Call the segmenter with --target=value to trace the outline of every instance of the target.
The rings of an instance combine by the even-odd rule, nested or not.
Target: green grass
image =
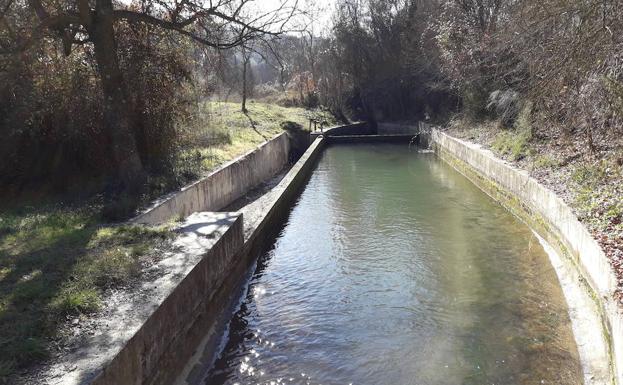
[[[540,154],[535,156],[532,162],[532,164],[535,169],[539,169],[554,168],[560,166],[560,162],[554,157],[550,155],[544,154]]]
[[[529,144],[531,137],[529,131],[513,131],[509,130],[500,132],[495,138],[492,144],[492,148],[501,154],[509,157],[511,160],[516,161],[524,158],[527,156],[531,155],[531,150]]]
[[[308,110],[297,107],[284,107],[274,104],[261,103],[252,100],[247,103],[247,114],[242,112],[240,103],[224,102],[209,102],[205,104],[207,126],[203,128],[197,128],[190,136],[185,149],[180,156],[180,172],[199,175],[210,171],[222,164],[241,155],[267,140],[272,138],[283,131],[280,126],[282,122],[291,121],[295,122],[307,129],[310,118],[325,120],[330,124],[335,124],[335,119],[327,112],[320,110]]]
[[[9,213],[3,213],[0,217],[0,331],[0,383],[6,383],[13,372],[48,357],[51,342],[59,338],[68,319],[97,311],[101,305],[103,295],[108,288],[130,284],[139,271],[141,263],[159,246],[164,245],[172,233],[166,228],[153,228],[138,226],[102,226],[98,213],[101,208],[96,205],[77,208],[28,208]]]
[[[603,159],[599,161],[591,164],[584,164],[576,167],[571,176],[571,178],[574,183],[576,195],[574,206],[579,212],[580,216],[586,221],[597,227],[604,228],[611,226],[623,231],[623,200],[621,200],[623,175],[621,168],[612,161],[607,159]]]

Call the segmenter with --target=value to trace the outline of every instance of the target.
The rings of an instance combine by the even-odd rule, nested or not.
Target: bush
[[[280,127],[285,131],[289,131],[293,132],[304,131],[304,127],[300,124],[292,121],[285,121],[280,123]]]
[[[317,108],[320,104],[320,100],[318,94],[314,92],[310,93],[309,93],[304,96],[304,100],[302,102],[303,106],[310,109]]]
[[[500,120],[503,126],[507,128],[512,127],[515,123],[520,109],[519,106],[519,94],[513,90],[510,89],[506,90],[498,90],[491,92],[488,98],[487,110],[495,112],[496,115]]]
[[[468,118],[475,120],[479,120],[488,116],[489,112],[487,108],[487,99],[488,97],[486,91],[476,87],[465,87],[462,92],[462,107],[463,111]]]
[[[0,164],[0,182],[3,194],[16,196],[28,189],[37,192],[66,192],[78,190],[85,195],[102,190],[116,174],[110,151],[112,139],[103,126],[102,93],[95,64],[88,47],[77,48],[67,57],[61,54],[56,46],[35,47],[23,56],[0,58],[0,156],[3,160]],[[165,34],[150,33],[145,29],[121,27],[125,30],[118,34],[120,62],[124,73],[137,149],[146,171],[153,175],[169,173],[179,146],[180,127],[177,123],[183,118],[193,115],[191,110],[196,104],[194,90],[189,84],[190,75],[188,59],[188,48],[182,44],[172,45]]]

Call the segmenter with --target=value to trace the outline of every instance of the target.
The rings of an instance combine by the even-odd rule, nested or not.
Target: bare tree
[[[241,109],[243,113],[247,113],[246,103],[248,95],[248,90],[249,86],[248,81],[249,81],[248,77],[248,73],[251,69],[250,70],[251,51],[243,44],[241,45],[242,65],[242,94]]]

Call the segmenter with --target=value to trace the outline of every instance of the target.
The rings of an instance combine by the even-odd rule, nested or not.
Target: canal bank
[[[247,261],[269,231],[260,231],[289,207],[289,201],[296,193],[298,184],[304,182],[305,172],[313,168],[314,153],[318,153],[322,148],[320,140],[314,148],[302,156],[296,154],[298,139],[282,134],[220,168],[202,180],[164,198],[131,222],[156,224],[162,221],[175,221],[175,236],[171,249],[158,258],[158,262],[140,272],[141,281],[134,284],[131,290],[114,291],[103,305],[101,311],[90,320],[89,334],[85,333],[75,348],[56,358],[24,379],[24,384],[171,384],[181,372],[212,325],[221,320],[227,304],[231,303],[249,265]],[[272,194],[248,221],[244,221],[243,210],[239,212],[226,212],[227,207],[250,191],[270,184]],[[204,211],[193,213],[187,210],[210,201],[211,207],[204,207]],[[211,197],[202,197],[202,191],[210,191]]]

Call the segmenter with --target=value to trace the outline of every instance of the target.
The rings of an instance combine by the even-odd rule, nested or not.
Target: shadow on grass
[[[56,336],[63,314],[58,313],[62,309],[53,309],[51,303],[58,295],[65,282],[71,280],[71,273],[77,261],[86,251],[86,245],[96,229],[90,228],[69,232],[58,238],[44,248],[11,255],[10,251],[2,250],[0,257],[0,270],[6,272],[0,281],[0,329],[2,333],[0,339],[0,382],[16,370],[24,368],[28,364],[45,359],[49,353],[49,344]]]
[[[101,295],[107,288],[123,284],[137,275],[140,269],[140,257],[150,253],[157,244],[156,239],[164,240],[167,236],[163,230],[132,226],[105,227],[99,221],[99,216],[93,211],[78,212],[66,210],[56,210],[51,212],[31,212],[26,215],[3,215],[0,219],[2,230],[0,234],[0,384],[8,384],[13,375],[49,358],[54,348],[63,345],[63,330],[68,321],[81,315],[97,311],[101,303]]]
[[[269,138],[262,133],[257,129],[257,124],[252,118],[250,114],[249,110],[244,110],[243,112],[245,116],[249,119],[250,124],[253,130],[259,135],[266,141],[267,141],[271,138]]]

